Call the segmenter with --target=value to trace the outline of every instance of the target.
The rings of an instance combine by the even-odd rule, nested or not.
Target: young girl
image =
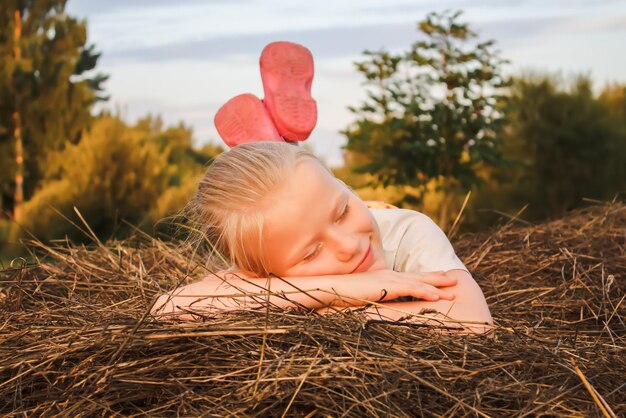
[[[267,110],[266,105],[254,102],[251,110],[240,106],[234,98],[216,115],[216,125],[228,144],[237,146],[219,156],[208,169],[191,204],[196,227],[230,262],[231,268],[159,297],[151,312],[157,318],[199,319],[203,314],[236,309],[256,309],[270,305],[279,309],[305,309],[328,313],[349,309],[359,309],[372,318],[394,320],[410,317],[414,320],[470,332],[485,332],[493,321],[482,292],[454,251],[444,233],[427,216],[414,211],[399,209],[371,209],[343,183],[334,177],[309,151],[283,141],[282,137],[265,138],[264,142],[252,142],[256,134],[264,132],[285,130],[273,123],[278,109]],[[290,94],[306,103],[311,97],[298,97],[310,91],[310,80],[305,79],[308,87],[294,93],[297,80],[286,80],[287,88],[274,87],[270,95]],[[296,52],[291,51],[291,61],[283,63],[285,67],[293,66],[293,55],[307,55],[296,46]],[[296,121],[301,130],[295,140],[299,140],[310,132]],[[224,129],[224,124],[231,127],[241,125],[241,129]],[[281,116],[287,122],[291,116],[287,113]],[[270,104],[281,100],[269,100]]]

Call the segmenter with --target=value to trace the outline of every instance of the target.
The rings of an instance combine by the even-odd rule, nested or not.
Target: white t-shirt
[[[419,212],[403,209],[370,209],[380,229],[387,268],[401,272],[416,272],[447,271],[455,269],[468,270],[456,255],[451,244],[442,230],[427,216]]]

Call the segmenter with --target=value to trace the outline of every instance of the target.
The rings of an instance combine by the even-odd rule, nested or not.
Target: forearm
[[[481,334],[487,332],[492,329],[493,322],[490,316],[476,314],[474,309],[468,310],[457,303],[445,301],[446,303],[418,301],[412,302],[403,302],[382,304],[369,307],[364,311],[369,318],[375,320],[396,321],[402,319],[408,319],[412,322],[422,323],[446,331]]]
[[[364,312],[372,319],[394,321],[412,316],[412,320],[426,324],[472,333],[484,333],[491,329],[490,325],[494,323],[482,291],[469,273],[463,270],[454,270],[446,273],[457,279],[457,285],[446,288],[455,294],[455,300],[426,301],[422,300],[407,302],[398,302],[382,303],[366,308]],[[325,307],[317,311],[324,314],[332,312]]]
[[[449,289],[455,294],[455,299],[451,301],[443,300],[432,302],[422,301],[412,302],[414,307],[421,310],[434,310],[448,318],[458,321],[466,321],[486,323],[494,323],[488,306],[482,291],[471,275],[466,270],[453,270],[446,273],[457,279],[457,284]]]
[[[238,274],[222,272],[192,284],[179,288],[168,294],[160,296],[152,308],[152,314],[159,317],[175,315],[184,320],[193,320],[195,315],[220,310],[251,309],[258,309],[267,305],[282,309],[291,309],[298,308],[315,309],[327,306],[355,306],[362,305],[368,301],[339,295],[335,290],[339,280],[352,280],[347,276],[315,276],[284,279],[276,277],[269,278],[248,278]]]
[[[211,313],[217,310],[250,309],[258,309],[268,306],[284,309],[302,308],[307,309],[331,308],[361,306],[368,303],[395,299],[401,296],[411,296],[418,299],[434,301],[442,299],[453,299],[452,293],[438,288],[456,285],[457,281],[443,272],[415,273],[401,273],[388,270],[377,270],[368,272],[336,275],[282,278],[251,278],[238,274],[222,272],[208,277],[198,282],[185,286],[158,298],[152,309],[153,316],[162,318],[174,315],[184,320],[198,319],[194,315]]]

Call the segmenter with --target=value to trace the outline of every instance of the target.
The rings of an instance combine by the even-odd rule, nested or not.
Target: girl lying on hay
[[[193,320],[220,309],[258,309],[267,305],[281,309],[301,308],[326,313],[358,308],[371,318],[390,320],[406,318],[458,331],[482,333],[490,329],[492,319],[482,291],[457,256],[445,235],[431,219],[421,213],[404,209],[370,207],[330,173],[314,155],[289,141],[306,140],[316,123],[316,104],[309,94],[314,70],[312,56],[305,47],[287,42],[276,42],[265,47],[260,60],[265,96],[264,102],[249,94],[240,95],[227,102],[216,114],[215,124],[224,141],[233,148],[219,156],[207,171],[191,204],[196,227],[229,261],[231,268],[159,297],[152,309],[153,316],[163,319]]]

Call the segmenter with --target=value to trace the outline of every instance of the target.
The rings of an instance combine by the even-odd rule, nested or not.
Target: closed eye
[[[322,243],[318,243],[313,251],[308,254],[304,257],[303,256],[303,261],[306,262],[313,261],[311,260],[315,259],[320,252],[322,247]],[[350,211],[350,207],[348,202],[349,200],[346,196],[346,202],[343,210],[341,214],[337,219],[336,222],[341,222],[346,218]]]
[[[337,218],[337,222],[340,222],[346,218],[350,210],[350,208],[348,204],[347,203],[342,213],[338,219]]]
[[[308,262],[314,259],[319,253],[321,249],[322,244],[320,243],[319,243],[312,252],[306,255],[303,259],[306,262]]]

